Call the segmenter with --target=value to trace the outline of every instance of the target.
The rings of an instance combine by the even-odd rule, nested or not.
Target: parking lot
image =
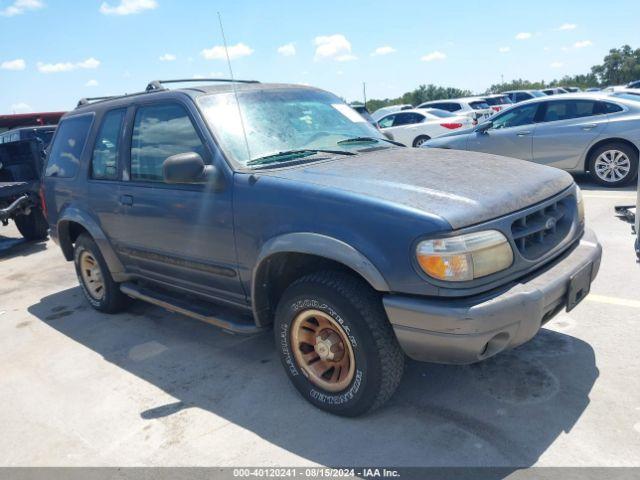
[[[603,264],[590,296],[572,312],[559,314],[531,343],[473,366],[443,366],[409,362],[400,388],[387,406],[371,415],[356,419],[337,418],[312,407],[295,392],[279,364],[271,333],[251,337],[233,336],[197,321],[138,302],[126,313],[108,317],[91,309],[80,292],[73,267],[52,242],[25,243],[13,226],[0,230],[0,389],[3,407],[0,413],[0,459],[4,466],[146,465],[255,466],[285,465],[494,466],[640,466],[640,355],[640,266],[636,263],[630,226],[613,217],[613,205],[634,202],[635,189],[604,189],[580,180],[585,196],[588,224],[595,230],[604,248]]]

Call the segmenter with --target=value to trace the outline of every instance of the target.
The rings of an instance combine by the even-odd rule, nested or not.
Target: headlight
[[[576,188],[576,193],[577,209],[579,221],[581,223],[583,223],[585,219],[585,213],[584,202],[581,190],[577,185]]]
[[[513,252],[505,236],[497,230],[490,230],[446,238],[422,241],[418,244],[416,254],[419,265],[426,274],[436,279],[450,281],[467,281],[486,276],[508,268],[513,263]]]

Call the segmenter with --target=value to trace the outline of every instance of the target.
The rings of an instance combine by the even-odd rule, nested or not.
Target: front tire
[[[430,137],[425,135],[421,135],[416,138],[413,142],[413,147],[416,148],[421,148],[424,143],[431,139]]]
[[[80,234],[77,239],[74,248],[74,262],[78,279],[84,295],[93,308],[99,311],[107,313],[117,313],[127,307],[131,299],[120,291],[119,284],[114,281],[110,273],[102,255],[95,241],[87,234]]]
[[[345,416],[358,416],[380,407],[391,397],[401,380],[404,364],[404,356],[385,313],[380,297],[362,280],[346,273],[327,271],[304,276],[288,287],[278,305],[275,321],[275,337],[282,363],[292,383],[304,398],[317,407],[330,413]]]
[[[32,208],[29,215],[17,215],[14,219],[16,226],[23,237],[27,240],[33,241],[46,239],[48,235],[48,223],[42,212],[39,208]]]
[[[589,168],[590,174],[594,181],[601,185],[609,187],[617,187],[625,185],[629,183],[635,179],[638,171],[638,154],[636,150],[624,143],[616,142],[611,142],[599,147],[592,152],[589,158]]]

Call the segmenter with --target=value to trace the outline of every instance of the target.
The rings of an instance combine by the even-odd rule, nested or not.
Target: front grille
[[[576,210],[575,196],[567,196],[553,203],[549,204],[514,221],[511,226],[512,237],[518,250],[523,257],[530,260],[538,258],[558,245],[567,235],[571,229],[572,219]]]

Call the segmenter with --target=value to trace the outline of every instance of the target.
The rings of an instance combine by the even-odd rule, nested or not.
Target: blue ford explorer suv
[[[379,407],[391,396],[401,380],[405,355],[420,361],[460,364],[478,362],[529,340],[559,311],[572,308],[586,295],[599,268],[601,248],[595,236],[585,228],[582,195],[569,174],[556,169],[502,157],[472,152],[407,148],[390,141],[335,95],[310,87],[240,81],[173,89],[156,80],[142,93],[95,101],[84,100],[61,120],[49,154],[44,183],[51,234],[69,261],[73,261],[86,299],[97,311],[118,312],[132,299],[141,299],[237,333],[252,334],[272,327],[281,360],[292,383],[309,402],[334,414],[355,416]]]

